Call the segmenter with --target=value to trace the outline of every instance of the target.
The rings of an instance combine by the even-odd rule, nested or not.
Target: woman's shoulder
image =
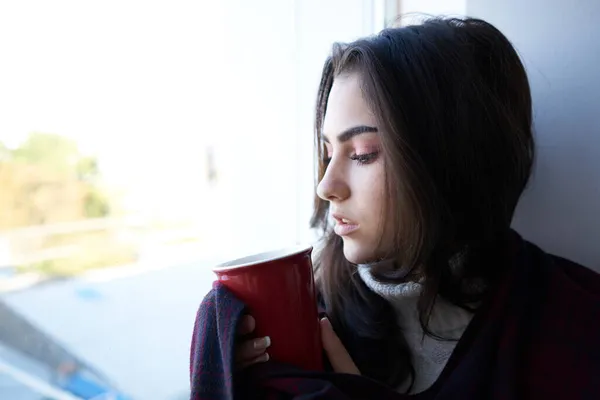
[[[596,399],[600,389],[597,379],[600,368],[598,339],[600,335],[600,275],[593,270],[568,259],[542,252],[537,249],[536,253],[542,257],[532,257],[540,262],[533,269],[534,274],[528,281],[530,288],[526,291],[540,295],[530,297],[525,302],[530,308],[529,312],[525,312],[521,324],[528,340],[530,375],[528,379],[532,382],[532,388],[537,389],[552,387],[555,393],[566,393],[574,387],[578,387],[581,393],[593,393]],[[549,365],[554,366],[551,374],[547,374]],[[538,282],[540,287],[530,287]]]
[[[581,296],[587,297],[591,300],[595,300],[600,307],[600,274],[592,269],[577,263],[569,259],[555,255],[551,255],[554,265],[558,268],[557,279],[562,286],[570,289],[567,293],[575,293]]]
[[[558,302],[574,303],[581,302],[591,305],[596,304],[600,308],[600,274],[592,269],[564,256],[560,256],[540,247],[534,243],[522,238],[518,233],[514,232],[514,262],[511,274],[516,277],[518,282],[524,280],[529,289],[525,289],[540,294],[545,293],[543,301],[547,304]]]

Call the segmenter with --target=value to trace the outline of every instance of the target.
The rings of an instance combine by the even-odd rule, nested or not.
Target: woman
[[[319,181],[312,225],[324,229],[323,244],[315,262],[318,288],[329,318],[322,321],[323,344],[333,371],[365,375],[407,394],[426,392],[436,384],[462,336],[476,315],[491,313],[484,305],[490,297],[498,296],[497,289],[514,266],[512,245],[515,234],[509,227],[519,199],[528,181],[534,160],[531,95],[526,72],[514,48],[500,31],[478,19],[431,19],[419,25],[382,31],[379,35],[334,47],[331,57],[326,61],[318,94],[316,117],[316,141],[319,159]],[[268,361],[269,337],[240,342],[236,351],[239,367]],[[248,315],[240,326],[240,335],[252,332],[255,321]],[[598,281],[598,276],[590,272],[591,279]]]

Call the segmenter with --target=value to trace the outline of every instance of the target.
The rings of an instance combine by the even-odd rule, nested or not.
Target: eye
[[[360,165],[365,165],[373,162],[377,159],[379,155],[379,151],[378,151],[370,153],[350,156],[350,159],[355,161]]]

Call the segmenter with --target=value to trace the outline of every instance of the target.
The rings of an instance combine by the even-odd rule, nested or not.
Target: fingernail
[[[270,358],[270,357],[268,353],[265,353],[263,354],[257,358],[256,362],[267,362]]]
[[[269,347],[271,343],[270,337],[268,336],[261,338],[254,341],[254,348],[258,350],[259,349],[265,349]]]

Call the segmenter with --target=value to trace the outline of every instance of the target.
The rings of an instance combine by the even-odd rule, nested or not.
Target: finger
[[[261,338],[253,339],[245,341],[239,344],[236,350],[236,357],[239,363],[243,363],[251,361],[264,354],[271,343],[269,336]]]
[[[265,352],[251,360],[242,362],[239,364],[239,368],[245,368],[251,365],[261,363],[267,362],[270,358],[269,354]]]
[[[237,334],[240,336],[246,335],[251,333],[254,331],[256,323],[255,324],[255,319],[250,315],[244,315],[241,319],[238,326]]]
[[[344,373],[355,374],[359,375],[360,373],[349,354],[334,330],[330,322],[327,318],[323,318],[320,322],[322,340],[324,349],[335,372]]]

